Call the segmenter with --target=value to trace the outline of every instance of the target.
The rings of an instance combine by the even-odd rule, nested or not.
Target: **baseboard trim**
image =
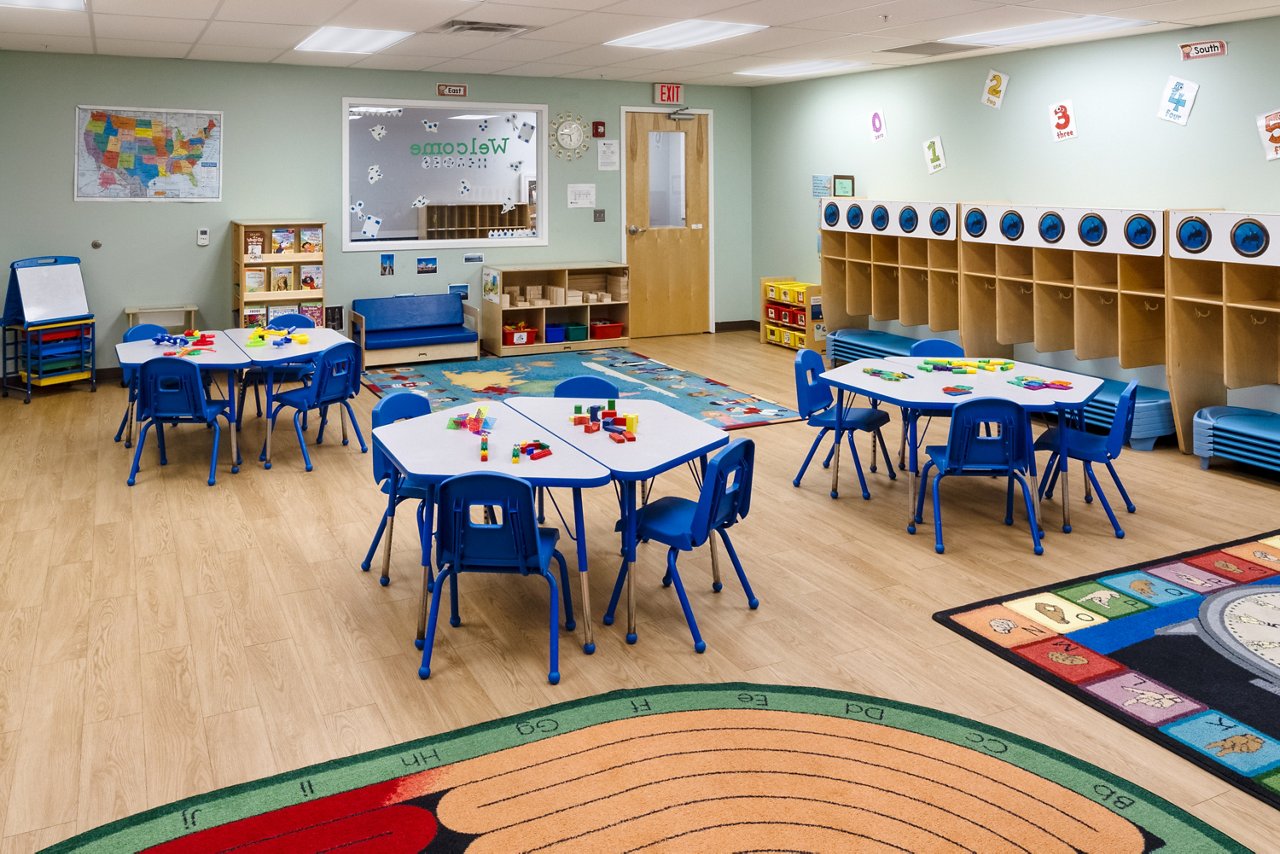
[[[741,320],[737,321],[715,322],[715,332],[750,331],[758,332],[760,329],[760,322],[753,320]]]

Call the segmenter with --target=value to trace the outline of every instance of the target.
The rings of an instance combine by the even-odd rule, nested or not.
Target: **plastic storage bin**
[[[566,330],[564,324],[552,323],[547,323],[544,329],[544,343],[563,343],[566,339]]]
[[[623,326],[622,322],[609,322],[601,321],[592,323],[590,329],[590,337],[593,339],[608,339],[619,338],[622,336]]]
[[[507,326],[503,328],[503,344],[507,346],[532,344],[536,342],[537,336],[537,329],[534,327],[529,327],[518,329],[515,327]]]
[[[588,337],[588,328],[585,324],[577,323],[564,323],[565,333],[565,339],[568,341],[585,341]]]

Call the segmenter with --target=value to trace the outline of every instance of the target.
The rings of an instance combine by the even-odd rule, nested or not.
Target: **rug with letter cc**
[[[1052,748],[977,722],[918,706],[825,689],[735,683],[660,687],[614,691],[200,795],[104,826],[53,847],[55,852],[181,851],[506,852],[719,851],[840,851],[869,850],[1023,852],[1247,851],[1226,836],[1142,788]]]

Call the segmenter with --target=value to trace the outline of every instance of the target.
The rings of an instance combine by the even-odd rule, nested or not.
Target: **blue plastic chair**
[[[115,442],[120,442],[125,433],[133,414],[138,395],[137,381],[138,369],[131,367],[122,367],[122,382],[128,389],[126,408],[114,437]],[[122,339],[125,343],[150,339],[160,335],[168,334],[168,329],[157,324],[145,323],[132,326],[126,330]],[[125,447],[132,447],[131,434],[125,441]]]
[[[936,551],[943,554],[944,549],[941,514],[940,485],[943,478],[950,476],[1006,476],[1007,484],[1005,525],[1013,524],[1013,490],[1015,481],[1020,485],[1029,518],[1034,554],[1043,554],[1035,505],[1024,473],[1030,472],[1033,464],[1029,422],[1026,412],[1014,401],[998,398],[979,397],[967,400],[957,405],[952,412],[948,441],[945,446],[930,446],[925,449],[928,459],[921,473],[921,483],[914,518],[916,524],[921,523],[925,491],[924,486],[931,468],[937,469],[932,482]],[[992,435],[982,435],[983,428],[988,426]],[[915,523],[908,530],[915,533]]]
[[[248,388],[252,384],[255,396],[255,404],[258,417],[263,415],[260,392],[260,385],[265,382],[265,371],[260,368],[249,368],[242,373],[237,406],[237,430],[243,422],[244,406]],[[309,381],[314,365],[308,360],[307,362],[274,366],[272,370],[274,381],[278,383],[285,382],[305,383]],[[286,313],[276,317],[267,324],[267,328],[275,330],[308,329],[317,327],[314,320],[299,313]]]
[[[869,499],[870,495],[853,437],[853,432],[862,431],[873,433],[871,470],[875,473],[875,442],[879,442],[891,479],[897,479],[880,429],[891,420],[888,413],[877,408],[846,407],[843,414],[841,428],[837,431],[837,414],[831,387],[818,377],[825,369],[822,356],[814,350],[802,349],[797,352],[794,366],[797,394],[797,410],[810,426],[819,428],[819,432],[793,481],[793,486],[798,487],[816,451],[827,434],[836,430],[835,439],[822,467],[827,468],[836,448],[842,439],[847,438],[864,499]],[[838,497],[834,489],[830,496]]]
[[[220,433],[217,417],[223,415],[231,429],[227,400],[211,400],[207,398],[199,369],[195,363],[183,358],[162,356],[145,362],[139,368],[137,405],[139,418],[144,422],[140,430],[133,461],[127,480],[128,485],[134,486],[147,433],[154,426],[156,430],[161,465],[167,465],[164,426],[182,423],[195,423],[213,426],[213,440],[208,485],[214,486]],[[232,472],[238,471],[233,459]]]
[[[910,356],[928,358],[963,358],[965,354],[963,347],[946,339],[931,338],[918,340],[910,348]],[[920,433],[919,440],[922,444],[929,425],[934,417],[950,417],[950,410],[922,410],[917,416],[927,418],[925,430]],[[904,416],[899,453],[899,468],[905,468],[905,453],[908,430],[906,420]]]
[[[597,398],[603,401],[619,398],[619,390],[615,384],[601,377],[589,375],[578,375],[562,381],[554,388],[553,396],[560,398]]]
[[[556,577],[549,569],[552,558],[558,562],[566,631],[575,629],[569,575],[563,555],[556,549],[559,532],[554,528],[539,528],[535,523],[533,489],[527,481],[503,473],[475,472],[452,477],[439,485],[437,499],[439,525],[437,556],[438,573],[431,584],[431,603],[419,675],[423,680],[429,678],[441,594],[445,581],[454,581],[461,572],[505,573],[543,576],[550,590],[549,683],[558,684],[559,600]],[[451,625],[460,626],[456,583],[450,583]]]
[[[667,566],[663,586],[674,584],[685,617],[693,638],[695,652],[702,653],[706,648],[677,568],[677,556],[682,551],[691,551],[707,542],[713,532],[718,533],[732,562],[751,609],[756,609],[759,605],[728,534],[728,529],[747,516],[750,505],[754,466],[754,441],[744,438],[733,440],[710,460],[707,466],[698,501],[672,496],[665,496],[638,509],[636,522],[637,540],[655,541],[668,545]],[[605,624],[611,623],[627,574],[620,570],[605,616]]]
[[[1073,426],[1052,427],[1035,440],[1034,451],[1050,451],[1045,478],[1040,490],[1045,497],[1052,497],[1059,472],[1059,456],[1062,440],[1061,430],[1065,432],[1067,458],[1081,461],[1085,478],[1084,494],[1086,503],[1092,503],[1091,487],[1097,494],[1118,538],[1123,538],[1125,534],[1093,470],[1093,463],[1105,464],[1130,514],[1137,510],[1123,485],[1113,464],[1131,435],[1135,411],[1134,402],[1138,382],[1130,381],[1119,397],[1110,431],[1105,435],[1091,433]]]
[[[374,481],[388,498],[388,505],[382,515],[366,556],[359,567],[368,572],[384,532],[388,531],[386,549],[390,552],[394,526],[395,508],[404,500],[419,500],[416,517],[420,541],[425,528],[425,514],[431,505],[431,485],[415,483],[404,478],[375,442],[371,456]],[[431,410],[430,400],[424,395],[407,392],[383,397],[372,409],[372,429],[402,420],[429,414]],[[394,481],[397,487],[395,505],[390,502],[391,486]],[[389,578],[384,572],[379,581],[384,586],[389,585]],[[388,532],[389,521],[392,527]]]
[[[360,349],[353,341],[345,341],[327,348],[318,355],[310,384],[275,394],[276,405],[270,416],[268,430],[273,431],[280,411],[287,405],[295,409],[293,421],[307,471],[313,468],[303,432],[301,416],[311,410],[320,410],[321,420],[316,439],[317,445],[322,443],[330,406],[337,405],[344,408],[355,431],[362,453],[367,453],[368,449],[349,401],[360,392]],[[346,422],[342,421],[343,445],[347,445]]]

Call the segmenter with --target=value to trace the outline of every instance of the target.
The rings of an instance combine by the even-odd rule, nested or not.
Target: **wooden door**
[[[701,113],[684,120],[672,120],[666,113],[630,112],[626,113],[626,191],[627,261],[630,267],[630,334],[631,338],[706,332],[710,330],[709,116]]]

